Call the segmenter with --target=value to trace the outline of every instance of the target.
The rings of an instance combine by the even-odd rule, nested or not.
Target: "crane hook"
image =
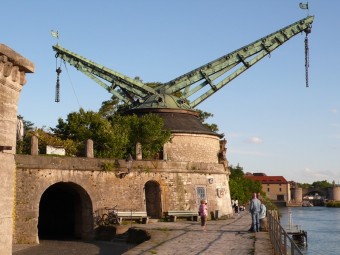
[[[309,52],[308,39],[308,35],[311,31],[311,26],[310,26],[306,29],[305,30],[306,35],[305,38],[304,42],[305,44],[305,75],[306,83],[306,87],[309,87],[308,69],[309,67]]]
[[[56,90],[55,95],[55,102],[60,102],[60,89],[59,76],[62,71],[60,67],[59,67],[56,69],[57,75]]]

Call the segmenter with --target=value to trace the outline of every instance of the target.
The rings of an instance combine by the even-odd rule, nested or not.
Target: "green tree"
[[[328,188],[334,186],[326,180],[322,180],[324,181],[317,181],[312,183],[312,186],[315,188]]]
[[[124,116],[117,114],[111,115],[107,118],[108,115],[103,116],[102,112],[85,111],[81,109],[77,112],[70,113],[65,121],[59,118],[57,127],[51,129],[56,136],[64,140],[69,139],[73,140],[77,146],[78,152],[84,151],[84,142],[89,139],[92,139],[94,143],[94,153],[95,157],[106,158],[126,158],[129,153],[135,156],[135,147],[137,142],[141,143],[144,158],[153,158],[162,148],[165,143],[169,140],[171,135],[170,131],[164,129],[164,122],[162,118],[154,114],[149,114],[139,117],[136,115],[128,115]],[[76,155],[82,155],[81,152]]]
[[[78,156],[82,156],[85,149],[85,143],[88,139],[92,139],[94,142],[94,157],[121,158],[125,155],[125,149],[128,143],[128,137],[124,128],[118,128],[114,129],[108,119],[98,112],[90,111],[86,111],[82,108],[77,112],[70,113],[65,121],[60,118],[56,127],[51,129],[56,136],[64,140],[69,139],[73,140],[76,144]]]
[[[305,188],[306,189],[311,187],[311,184],[305,183],[298,183],[298,186],[302,188]]]
[[[17,139],[16,144],[16,153],[19,154],[30,154],[31,144],[31,133],[33,132],[34,128],[34,123],[33,123],[29,121],[25,120],[23,116],[19,115],[18,118],[20,118],[22,121],[23,125],[23,129],[24,133],[22,139],[23,140]]]
[[[149,114],[139,117],[132,115],[131,118],[130,146],[130,147],[135,148],[136,143],[138,142],[142,144],[143,157],[148,159],[157,158],[157,154],[161,152],[164,144],[170,140],[171,136],[171,131],[164,129],[164,123],[163,119],[159,116],[155,114]]]
[[[251,198],[252,193],[256,192],[257,193],[261,191],[262,190],[262,186],[260,182],[245,178],[244,175],[243,168],[238,165],[235,168],[231,165],[229,169],[231,173],[229,178],[229,182],[231,198],[234,199],[238,199],[240,204],[244,204],[248,203]]]
[[[207,119],[214,116],[212,113],[206,112],[199,109],[195,109],[199,114],[199,118],[203,124],[204,125],[214,132],[218,132],[219,130],[217,124],[211,123],[212,124],[206,123],[206,121]]]

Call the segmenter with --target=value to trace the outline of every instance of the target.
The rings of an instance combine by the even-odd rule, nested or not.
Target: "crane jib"
[[[311,31],[314,16],[308,16],[289,25],[236,50],[182,75],[166,83],[158,83],[150,84],[142,82],[138,77],[134,79],[115,71],[94,62],[62,47],[58,44],[52,47],[56,53],[56,58],[62,59],[82,72],[108,91],[120,100],[132,107],[149,107],[155,103],[164,108],[165,101],[160,99],[169,96],[175,101],[175,107],[172,102],[170,107],[187,108],[192,109],[222,88],[262,59],[266,56],[270,55],[273,51],[284,44],[290,39],[296,35],[305,32],[305,49],[306,85],[308,88],[308,74],[309,60],[308,35]],[[58,96],[57,98],[59,102],[59,78],[57,84]]]

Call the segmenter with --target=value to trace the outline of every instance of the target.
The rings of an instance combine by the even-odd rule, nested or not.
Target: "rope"
[[[65,69],[66,69],[69,80],[72,87],[73,92],[75,96],[77,103],[79,107],[80,108],[81,108],[77,95],[75,90],[70,76],[66,65],[64,60],[63,64],[64,62]]]

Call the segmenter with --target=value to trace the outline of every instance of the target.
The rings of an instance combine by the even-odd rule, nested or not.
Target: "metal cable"
[[[74,94],[78,105],[79,107],[80,108],[81,108],[77,95],[75,90],[71,79],[66,65],[65,61],[63,61],[65,68],[67,72],[68,77],[70,81],[72,88]]]

